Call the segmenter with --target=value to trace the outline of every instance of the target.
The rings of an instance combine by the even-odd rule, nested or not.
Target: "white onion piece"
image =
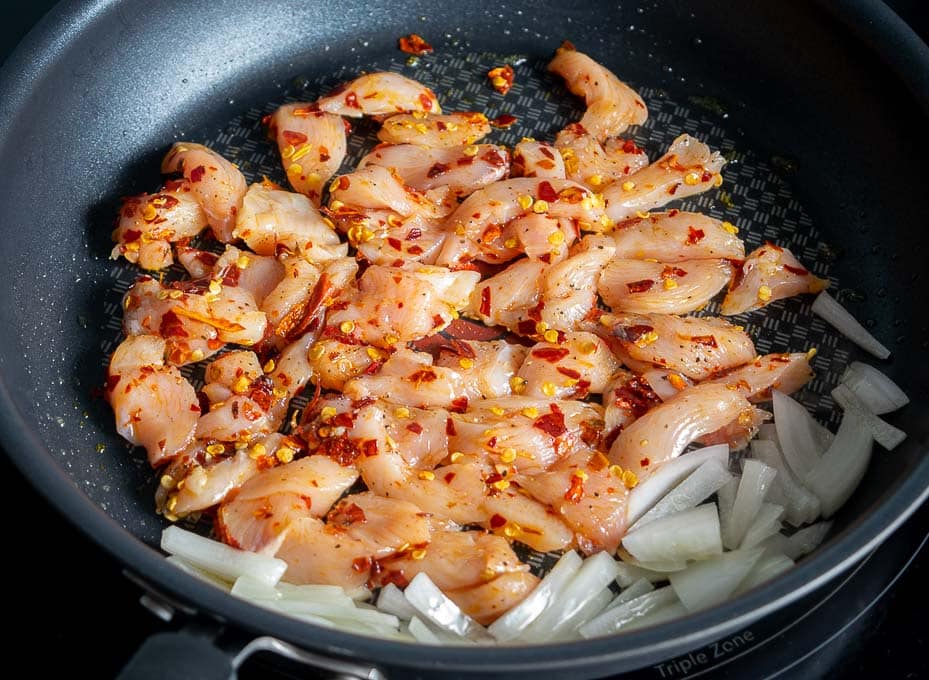
[[[900,444],[906,437],[906,433],[888,423],[870,411],[861,399],[845,384],[840,384],[832,390],[832,397],[842,408],[846,412],[853,411],[871,432],[875,441],[886,449],[891,450]]]
[[[675,573],[670,576],[671,585],[683,605],[691,612],[706,608],[724,601],[734,592],[764,552],[764,548],[755,548],[747,550],[738,550],[725,553],[715,558],[695,563],[683,571]]]
[[[818,462],[820,457],[832,441],[832,434],[812,417],[803,405],[779,391],[773,390],[773,408],[779,446],[790,468],[803,481]]]
[[[659,574],[663,577],[658,580],[666,580],[669,572],[680,571],[687,567],[687,561],[684,559],[676,559],[646,562],[639,561],[623,547],[621,545],[616,552],[616,556],[622,561],[621,563],[634,566],[648,572]]]
[[[890,355],[890,351],[883,345],[868,331],[838,302],[825,291],[821,291],[817,296],[810,309],[822,318],[851,341],[880,359],[887,359]]]
[[[604,589],[597,594],[580,610],[575,615],[570,622],[570,627],[567,632],[561,635],[559,639],[576,639],[580,636],[578,632],[579,627],[597,616],[606,609],[613,599],[613,593],[608,589]]]
[[[785,508],[781,505],[764,502],[761,506],[752,523],[747,530],[739,548],[743,550],[757,546],[770,537],[780,532],[783,527],[781,519],[785,512]]]
[[[617,563],[617,569],[618,573],[616,581],[621,588],[627,588],[638,581],[643,579],[651,583],[667,580],[667,573],[647,569],[622,560]]]
[[[632,621],[625,626],[623,630],[632,630],[657,625],[666,621],[676,619],[686,615],[689,613],[686,607],[680,602],[675,602],[668,605],[654,609],[646,614]]]
[[[573,550],[564,554],[535,588],[520,604],[513,608],[490,625],[488,631],[493,637],[502,642],[514,639],[547,608],[551,606],[582,565],[583,559]]]
[[[764,423],[759,426],[756,439],[771,441],[780,446],[779,439],[778,441],[776,425],[772,422]]]
[[[416,615],[416,609],[412,606],[398,587],[391,582],[381,589],[377,601],[377,608],[384,612],[393,615],[403,620],[412,620]]]
[[[675,592],[669,585],[655,590],[615,607],[608,609],[579,628],[579,632],[583,638],[589,638],[601,636],[616,632],[625,626],[659,608],[670,605],[678,601]]]
[[[681,561],[704,559],[722,552],[719,517],[715,503],[701,505],[696,508],[657,519],[642,528],[628,534],[623,539],[622,544],[631,555],[642,562]]]
[[[910,400],[900,387],[881,371],[871,365],[860,362],[852,362],[845,370],[840,382],[847,385],[874,415],[882,415],[897,410],[908,404]]]
[[[871,431],[859,417],[855,411],[846,411],[833,443],[822,457],[817,465],[803,481],[819,497],[822,505],[822,516],[827,518],[834,514],[851,495],[864,475],[870,459],[873,441]]]
[[[160,547],[166,552],[180,557],[190,564],[231,582],[243,575],[247,575],[263,583],[273,586],[278,582],[287,569],[287,564],[282,560],[237,549],[172,525],[163,530]]]
[[[604,551],[587,558],[570,581],[561,591],[553,606],[548,607],[518,636],[521,640],[529,642],[541,642],[555,639],[565,632],[573,629],[572,623],[577,613],[612,582],[617,577],[616,562],[608,553]]]
[[[324,602],[351,607],[355,606],[355,599],[349,596],[345,590],[339,586],[314,584],[298,585],[281,582],[275,587],[283,599],[298,601]]]
[[[410,620],[407,629],[410,634],[418,643],[433,645],[441,645],[447,642],[441,638],[422,621],[418,617],[414,616]]]
[[[725,464],[714,458],[705,462],[674,488],[627,530],[632,532],[659,518],[695,507],[715,493],[732,478]]]
[[[729,456],[729,447],[725,444],[719,444],[691,451],[663,463],[635,486],[629,495],[626,508],[626,520],[628,525],[635,523],[640,518],[688,475],[708,460],[715,459],[727,467]]]
[[[795,563],[790,558],[783,554],[774,553],[776,554],[766,554],[761,557],[736,590],[734,594],[739,595],[749,590],[770,580],[793,567]]]
[[[230,591],[231,595],[247,600],[257,602],[261,601],[267,603],[268,605],[281,599],[281,594],[275,587],[263,582],[257,580],[247,575],[243,575],[236,579]]]
[[[641,578],[631,584],[612,599],[607,608],[607,610],[622,604],[654,590],[652,583],[646,578]]]
[[[751,453],[752,457],[775,469],[777,473],[769,492],[769,499],[785,506],[785,520],[793,526],[797,527],[815,520],[819,515],[821,507],[819,499],[800,482],[789,467],[775,441],[753,440],[751,444]]]
[[[723,545],[730,549],[738,549],[748,529],[754,520],[765,498],[767,491],[776,475],[776,470],[759,461],[751,459],[746,459],[743,464],[743,472],[732,510],[727,522],[722,524],[722,535]]]
[[[230,589],[229,583],[217,577],[211,573],[193,565],[187,562],[183,559],[175,555],[170,555],[166,557],[166,561],[170,563],[189,574],[207,582],[226,591]]]
[[[740,474],[733,477],[733,478],[717,491],[717,501],[721,527],[726,526],[731,522],[731,516],[741,478]]]
[[[799,530],[787,538],[786,544],[784,552],[787,556],[794,560],[811,552],[821,544],[832,527],[832,522],[819,522]]]
[[[411,581],[404,591],[404,595],[410,603],[426,619],[444,630],[475,641],[482,641],[490,639],[485,628],[479,624],[466,614],[432,582],[425,572],[420,572]]]

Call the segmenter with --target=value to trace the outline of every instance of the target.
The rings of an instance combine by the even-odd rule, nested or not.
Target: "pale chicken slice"
[[[465,379],[474,383],[484,398],[490,398],[508,396],[513,393],[513,386],[521,384],[514,380],[528,353],[528,348],[504,340],[482,341],[468,341],[458,340],[441,347],[439,356],[435,362],[435,366],[444,366],[456,369]]]
[[[721,170],[725,161],[719,153],[711,151],[707,145],[684,133],[673,141],[666,154],[653,163],[631,174],[623,182],[613,182],[602,191],[608,217],[614,221],[619,221],[663,206],[673,200],[686,198],[709,190],[720,185],[722,181]]]
[[[389,72],[376,72],[363,75],[338,87],[326,96],[319,99],[314,105],[320,110],[349,117],[371,116],[409,112],[419,112],[441,114],[442,110],[435,94],[432,90],[416,81],[398,74]]]
[[[508,572],[486,583],[445,592],[463,612],[482,625],[488,625],[524,600],[539,583],[539,578],[528,572]]]
[[[626,366],[640,372],[656,367],[676,370],[688,377],[699,380],[752,361],[756,355],[752,340],[742,328],[715,317],[682,317],[660,314],[619,314],[605,316],[602,320],[611,330],[614,352]]]
[[[385,119],[377,135],[380,141],[392,144],[416,144],[433,148],[449,148],[473,144],[491,132],[491,126],[486,116],[478,112],[456,112],[445,114],[397,114]]]
[[[790,394],[800,389],[814,377],[810,365],[811,353],[775,353],[757,357],[754,361],[729,371],[718,377],[703,381],[701,384],[723,384],[737,391],[751,402],[761,402],[771,400],[774,389],[786,394]]]
[[[565,164],[560,153],[547,142],[528,139],[523,139],[514,148],[511,171],[512,177],[529,177],[566,179]]]
[[[666,212],[652,213],[644,217],[631,217],[616,224],[612,233],[615,242],[617,258],[652,259],[673,263],[687,260],[723,258],[733,260],[742,260],[745,255],[744,243],[737,237],[738,230],[734,225],[702,214],[672,210]]]
[[[633,89],[620,80],[612,72],[566,42],[556,52],[555,56],[548,66],[549,70],[561,76],[572,93],[584,97],[587,108],[579,123],[599,141],[619,134],[631,125],[640,125],[647,119],[648,113],[644,101]]]
[[[571,124],[558,133],[555,141],[567,178],[587,186],[596,191],[641,169],[648,165],[648,158],[645,152],[632,141],[618,138],[611,139],[608,148],[601,144],[579,124]]]
[[[761,308],[779,299],[807,293],[817,293],[828,287],[829,281],[815,276],[806,269],[790,251],[768,242],[763,246],[749,254],[737,271],[731,287],[722,303],[721,314],[732,315]]]
[[[603,270],[597,284],[598,291],[604,302],[615,312],[682,314],[701,309],[729,283],[733,268],[729,261],[708,259],[683,261],[672,264],[661,262],[614,258]]]
[[[338,170],[346,154],[347,148],[347,125],[340,116],[318,110],[314,105],[305,103],[291,103],[280,106],[269,119],[269,134],[276,140],[281,157],[282,166],[292,187],[309,198],[318,207],[326,183]]]
[[[245,178],[236,166],[216,152],[203,145],[186,142],[176,142],[162,161],[161,169],[162,173],[181,173],[189,183],[190,190],[199,203],[216,238],[221,241],[227,243],[232,241],[236,217],[241,208],[246,189]]]
[[[518,373],[520,393],[528,397],[568,399],[581,399],[592,393],[598,394],[604,391],[613,375],[620,366],[607,345],[602,339],[591,333],[578,331],[565,333],[564,338],[554,342],[540,342],[532,347]]]

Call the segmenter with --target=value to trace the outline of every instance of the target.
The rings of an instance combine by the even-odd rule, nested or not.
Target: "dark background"
[[[125,579],[118,564],[107,557],[38,497],[4,455],[0,455],[0,472],[6,488],[6,540],[4,566],[7,632],[2,645],[8,661],[21,658],[31,677],[55,677],[69,675],[98,678],[114,677],[136,647],[149,635],[167,627],[138,604],[139,589]],[[813,663],[789,673],[791,677],[881,677],[889,679],[929,677],[929,629],[925,613],[929,603],[929,554],[924,550],[882,600],[849,632],[827,646]],[[5,58],[34,23],[55,3],[45,0],[24,3],[6,2],[0,23],[0,61]],[[929,2],[925,0],[889,0],[889,4],[929,42]],[[929,528],[929,512],[924,508],[909,521],[910,535],[924,534]]]

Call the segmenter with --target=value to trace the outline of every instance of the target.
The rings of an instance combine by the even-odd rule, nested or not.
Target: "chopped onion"
[[[746,532],[739,548],[743,550],[755,547],[771,536],[779,533],[782,528],[781,518],[785,512],[784,507],[777,504],[764,502],[761,506],[752,523]]]
[[[793,567],[795,563],[790,558],[783,554],[776,553],[774,554],[765,554],[758,560],[753,568],[738,587],[734,594],[738,595],[748,591],[758,585],[765,583]]]
[[[445,644],[446,640],[441,638],[423,622],[418,617],[414,616],[410,619],[407,629],[416,641],[424,644],[437,645]]]
[[[669,620],[677,619],[689,613],[686,607],[680,602],[674,602],[668,605],[654,609],[642,616],[632,621],[625,626],[623,630],[629,630],[638,629],[659,624]]]
[[[736,475],[718,490],[717,495],[718,510],[721,527],[730,524],[732,511],[741,479],[741,475]]]
[[[578,628],[582,625],[600,614],[609,605],[613,598],[613,593],[608,589],[603,589],[596,595],[580,610],[576,614],[568,624],[569,627],[565,629],[566,632],[560,636],[560,639],[576,639],[579,637]]]
[[[282,560],[237,549],[172,525],[163,530],[160,547],[166,552],[180,557],[190,564],[231,582],[243,575],[248,575],[256,580],[271,586],[276,585],[287,569],[287,564]]]
[[[746,459],[743,465],[743,472],[731,513],[728,517],[728,521],[722,524],[722,537],[723,545],[731,550],[739,547],[748,529],[751,525],[763,502],[768,489],[776,475],[776,470],[756,460]]]
[[[771,441],[780,446],[779,439],[778,441],[776,425],[772,422],[764,423],[759,426],[756,439],[761,440]]]
[[[860,362],[852,362],[845,370],[840,381],[849,387],[871,412],[877,415],[882,415],[899,409],[908,404],[910,400],[900,387],[881,371],[871,365]]]
[[[428,620],[442,629],[473,640],[489,640],[486,629],[466,614],[432,582],[425,572],[420,572],[411,581],[404,592],[406,598],[414,608]]]
[[[773,408],[779,446],[790,468],[801,480],[805,480],[810,471],[816,466],[822,453],[828,448],[833,438],[832,434],[812,417],[804,406],[779,391],[773,390]]]
[[[851,341],[880,359],[887,359],[890,355],[890,351],[883,345],[868,331],[838,302],[825,291],[821,291],[818,295],[811,306],[811,310],[822,318]]]
[[[621,588],[627,588],[639,580],[645,580],[653,583],[667,580],[667,573],[646,569],[642,567],[626,561],[623,556],[617,553],[623,559],[617,563],[617,571],[618,573],[616,581]]]
[[[284,582],[279,582],[276,587],[283,599],[301,601],[326,602],[334,604],[339,604],[349,607],[355,607],[355,599],[364,599],[359,597],[352,597],[343,587],[332,585],[310,584],[297,585]],[[370,592],[365,589],[358,589],[354,592],[366,592],[370,597]]]
[[[183,559],[175,555],[168,555],[165,560],[187,573],[226,591],[230,589],[229,583],[207,571],[193,565],[187,562]]]
[[[247,575],[243,575],[237,578],[230,591],[231,594],[242,599],[253,601],[263,601],[269,604],[281,599],[281,593],[273,586],[267,584]]]
[[[627,501],[626,516],[627,524],[632,525],[688,475],[708,460],[715,459],[728,466],[729,448],[725,443],[702,448],[681,455],[663,463],[631,490]]]
[[[906,437],[906,433],[888,423],[870,411],[863,401],[845,384],[839,384],[832,391],[832,397],[842,408],[846,412],[853,411],[871,432],[875,441],[886,449],[891,450],[901,443]]]
[[[660,575],[659,580],[666,580],[668,573],[685,569],[688,562],[684,559],[678,559],[644,562],[638,560],[621,546],[617,549],[616,555],[623,561],[621,563],[637,567],[645,572],[654,573]]]
[[[815,467],[803,481],[821,500],[823,517],[830,517],[848,499],[863,477],[869,462],[873,443],[871,431],[859,417],[856,411],[846,411],[834,441]]]
[[[609,609],[622,604],[654,590],[652,583],[646,578],[641,578],[631,584],[617,595],[612,600],[606,608]]]
[[[692,612],[720,603],[731,595],[750,571],[764,552],[763,548],[731,551],[711,559],[695,563],[683,571],[674,573],[670,577],[671,585],[683,605]]]
[[[775,469],[777,473],[769,492],[770,499],[783,505],[785,509],[785,520],[796,528],[814,520],[819,516],[821,507],[819,499],[798,480],[788,465],[775,441],[755,440],[751,442],[751,456]]]
[[[546,608],[520,635],[520,639],[529,642],[540,642],[552,640],[573,629],[572,623],[576,623],[575,615],[602,591],[617,577],[616,562],[608,553],[604,551],[587,558],[570,581],[561,591],[554,605]]]
[[[702,559],[721,553],[722,549],[718,512],[715,503],[701,505],[696,508],[660,518],[635,531],[628,534],[623,538],[622,544],[633,557],[644,562],[679,561]]]
[[[412,606],[398,587],[392,583],[388,583],[387,585],[381,588],[377,601],[377,607],[383,612],[394,615],[403,620],[412,620],[416,614],[416,609]]]
[[[819,522],[799,530],[787,538],[784,553],[789,557],[794,560],[811,552],[822,543],[832,526],[832,522]]]
[[[499,641],[508,641],[514,639],[547,608],[553,604],[580,568],[583,561],[577,553],[572,550],[564,554],[531,593],[518,605],[502,616],[489,626],[488,632]]]
[[[630,527],[628,531],[634,531],[659,518],[695,507],[712,495],[732,478],[725,464],[712,457],[701,465],[684,480],[679,484]]]
[[[617,631],[638,619],[659,608],[670,605],[678,601],[677,596],[670,585],[645,594],[615,607],[608,609],[579,628],[579,632],[584,639],[606,635]]]

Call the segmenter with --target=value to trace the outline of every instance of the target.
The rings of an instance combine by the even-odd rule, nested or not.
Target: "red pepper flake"
[[[680,184],[673,184],[666,192],[670,195],[675,195],[678,188],[679,188]]]
[[[574,503],[579,503],[584,494],[583,478],[577,474],[572,474],[570,486],[564,495],[564,500]]]
[[[437,380],[437,375],[433,369],[421,369],[416,371],[406,378],[409,381],[419,385],[423,383],[428,383]]]
[[[195,183],[201,181],[204,175],[206,170],[205,166],[201,165],[191,170],[189,178],[191,182]]]
[[[541,315],[545,305],[543,300],[540,300],[538,304],[526,311],[529,318],[536,322],[540,322],[542,319]]]
[[[200,405],[196,403],[191,403],[189,407],[189,410],[193,412],[198,413],[202,411],[202,409]],[[120,376],[116,376],[117,378]]]
[[[705,232],[701,229],[696,229],[692,226],[688,226],[688,230],[687,243],[692,245],[697,243],[705,237]]]
[[[455,472],[449,472],[445,474],[443,478],[446,484],[451,484],[455,477],[457,476]]]
[[[337,189],[342,190],[347,190],[350,186],[350,180],[347,175],[343,175],[338,179]]]
[[[433,315],[432,319],[434,328],[439,328],[445,323],[445,319],[438,313]]]
[[[436,128],[438,131],[443,132],[447,130],[447,127],[446,123],[440,120],[436,120],[435,122]]]
[[[365,440],[362,445],[362,452],[365,457],[373,457],[378,455],[378,446],[376,440]]]
[[[344,436],[323,439],[320,444],[317,453],[328,456],[340,465],[344,467],[352,465],[362,452],[355,443]],[[376,455],[376,442],[371,441],[375,446],[375,451],[373,455]]]
[[[663,403],[648,383],[638,377],[634,377],[613,391],[614,405],[630,413],[637,418],[643,415],[653,407]]]
[[[565,426],[565,419],[563,413],[557,412],[553,412],[539,417],[533,422],[533,427],[545,432],[554,438],[556,438],[564,434],[567,430]]]
[[[502,67],[498,67],[490,70],[487,75],[494,89],[502,95],[506,95],[513,85],[515,74],[511,66],[507,64]]]
[[[686,276],[687,274],[686,270],[670,265],[666,265],[660,275],[662,279],[669,279],[675,276],[680,277]]]
[[[645,324],[634,324],[636,325],[620,326],[614,329],[614,335],[626,341],[635,343],[636,342],[645,335],[654,331],[652,326]]]
[[[411,240],[416,240],[422,236],[422,231],[417,227],[413,227],[415,228],[411,228],[406,237],[406,240],[410,241]]]
[[[395,250],[402,251],[402,245],[401,240],[393,237],[387,239],[388,244]]]
[[[481,301],[479,309],[480,315],[489,316],[491,311],[491,291],[489,286],[485,286],[481,292]]]
[[[644,153],[644,150],[638,147],[632,139],[628,139],[623,142],[622,150],[624,153],[635,154],[640,154]]]
[[[713,174],[708,171],[704,170],[704,171],[701,177],[701,182],[708,182],[713,178]]]
[[[383,364],[383,362],[379,361],[372,361],[361,373],[367,375],[372,375],[378,372]]]
[[[456,436],[457,432],[453,418],[448,417],[446,421],[445,431],[447,436]]]
[[[809,271],[801,267],[796,267],[789,265],[783,265],[784,269],[794,274],[801,276],[805,276],[809,274]]]
[[[283,130],[281,134],[284,140],[289,144],[296,146],[307,142],[308,138],[306,134],[297,131]]]
[[[348,503],[350,504],[338,506],[327,518],[329,525],[345,528],[349,527],[355,524],[366,522],[366,516],[362,508],[354,503]]]
[[[449,166],[445,164],[440,163],[436,163],[431,166],[427,172],[427,177],[431,179],[449,171]]]
[[[577,370],[559,366],[556,370],[561,374],[567,376],[567,377],[575,380],[579,380],[581,374]]]
[[[435,95],[431,91],[427,89],[427,93],[421,93],[418,95],[418,99],[424,111],[428,111],[432,110],[433,106],[433,100],[435,99]]]
[[[453,412],[459,413],[463,413],[467,410],[469,402],[468,397],[458,397],[451,402],[450,409]]]
[[[354,426],[354,419],[350,413],[346,412],[336,414],[331,421],[332,426],[350,428]]]
[[[490,517],[489,524],[492,529],[499,529],[506,525],[507,519],[499,514],[495,513]]]
[[[406,429],[411,432],[415,434],[421,434],[423,430],[421,425],[417,423],[410,423],[406,425]]]
[[[627,283],[627,288],[630,293],[640,293],[645,292],[651,289],[655,283],[654,280],[647,279]]]
[[[534,349],[530,352],[532,356],[554,364],[561,360],[570,354],[570,352],[567,348],[553,347],[544,347],[542,348]]]
[[[538,148],[539,153],[545,156],[550,160],[554,160],[554,154],[546,144],[542,143]]]
[[[358,102],[357,94],[352,90],[345,95],[344,100],[346,105],[351,108],[359,109],[361,108]]]
[[[497,128],[504,129],[508,128],[517,122],[518,118],[510,114],[501,114],[501,115],[489,121],[490,125]]]
[[[713,335],[706,335],[704,336],[691,336],[690,340],[695,343],[706,346],[714,348],[718,347],[717,341]]]
[[[408,248],[407,251],[410,255],[414,255],[415,256],[423,254],[423,248],[417,245],[413,245]]]
[[[480,158],[489,165],[499,168],[506,165],[506,159],[498,152],[496,148],[491,148],[483,154]]]
[[[361,573],[367,573],[371,569],[372,563],[372,559],[366,556],[364,557],[360,557],[353,559],[352,564],[352,568],[354,572]]]
[[[550,182],[546,181],[539,182],[537,189],[537,197],[540,199],[550,203],[554,202],[558,200],[558,194],[554,189]]]
[[[170,310],[161,316],[162,318],[159,327],[159,334],[163,337],[189,337],[189,333],[185,330],[183,322],[179,316],[172,310]]]
[[[524,320],[517,323],[517,332],[521,335],[529,336],[535,334],[536,322],[529,320]]]
[[[650,459],[647,457],[645,457],[640,460],[640,466],[644,468],[644,467],[648,467],[650,464]]]
[[[407,54],[420,55],[433,52],[433,48],[424,38],[417,34],[412,33],[399,39],[399,49]]]

